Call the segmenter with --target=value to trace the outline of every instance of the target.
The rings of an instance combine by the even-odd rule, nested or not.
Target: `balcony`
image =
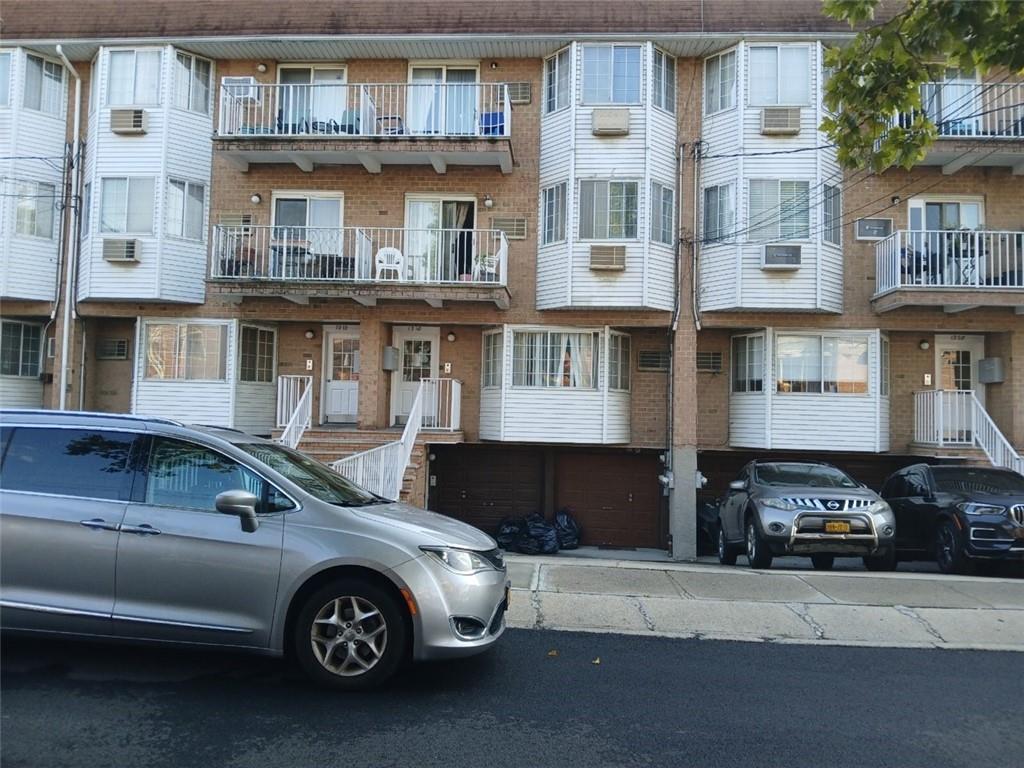
[[[981,306],[1019,307],[1024,301],[1024,232],[1009,231],[927,230],[899,230],[876,244],[876,291],[872,300],[875,310],[882,312],[905,306],[942,306],[950,313]]]
[[[943,173],[950,174],[968,165],[1012,167],[1015,174],[1024,174],[1024,83],[995,83],[934,82],[921,84],[921,99],[924,112],[936,126],[939,138],[928,150],[920,165],[942,166]],[[902,113],[891,122],[894,126],[909,127],[917,113]]]
[[[500,309],[508,308],[509,295],[507,287],[508,241],[501,230],[372,228],[368,227],[321,228],[307,227],[217,226],[213,228],[210,280],[214,292],[256,296],[279,295],[304,304],[311,296],[349,298],[371,307],[378,299],[421,300],[439,308],[446,301],[493,301]]]
[[[511,130],[511,104],[505,83],[455,83],[328,84],[273,84],[221,85],[218,129],[214,147],[243,171],[252,163],[293,163],[308,173],[315,165],[360,164],[370,173],[379,173],[384,165],[430,165],[442,175],[449,165],[498,166],[504,174],[512,171]]]

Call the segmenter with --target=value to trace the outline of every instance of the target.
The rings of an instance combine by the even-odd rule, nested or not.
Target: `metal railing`
[[[937,230],[899,230],[876,244],[876,295],[899,288],[965,288],[991,290],[1024,288],[1024,232],[1013,231]]]
[[[461,393],[462,383],[459,379],[445,378],[421,379],[424,394],[423,417],[423,429],[446,431],[457,431],[461,429]]]
[[[218,279],[313,282],[403,282],[427,284],[446,284],[505,285],[507,277],[508,242],[503,231],[495,230],[352,227],[337,228],[272,226],[231,226],[215,225],[211,242],[210,277]]]
[[[916,443],[944,447],[979,447],[994,466],[1008,468],[1024,474],[1024,460],[995,424],[973,390],[928,390],[914,392],[914,439]]]
[[[278,441],[291,448],[297,447],[305,430],[311,425],[312,407],[312,376],[278,376],[277,418],[279,427],[284,420],[284,430]]]
[[[921,85],[922,112],[935,124],[940,138],[997,138],[1024,139],[1024,83],[994,83],[930,82]],[[917,112],[901,113],[892,119],[892,124],[905,127],[912,125]]]
[[[356,84],[336,83],[300,84],[225,84],[220,87],[219,137],[289,137],[346,138],[371,137],[508,138],[511,134],[511,106],[507,85],[503,83],[425,83]]]

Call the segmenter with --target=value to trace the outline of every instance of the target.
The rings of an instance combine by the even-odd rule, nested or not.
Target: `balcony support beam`
[[[231,166],[240,172],[245,173],[249,171],[249,163],[245,158],[238,155],[237,153],[226,152],[221,154],[221,156],[225,157]]]
[[[283,294],[282,297],[283,298],[298,305],[305,306],[309,304],[309,296],[300,294]]]
[[[376,297],[361,295],[357,295],[350,297],[359,304],[363,306],[369,307],[373,307],[377,305],[377,301]]]
[[[433,308],[439,309],[443,307],[443,299],[437,298],[426,298],[425,301],[427,304]]]
[[[946,314],[955,314],[977,308],[981,305],[973,304],[964,304],[962,305],[959,304],[955,305],[944,305],[943,309]]]
[[[1012,166],[1012,175],[1020,176],[1024,174],[1024,161],[1022,161]]]
[[[309,157],[300,153],[287,153],[288,159],[292,161],[299,169],[306,173],[311,173],[314,169],[314,163]]]
[[[381,173],[381,164],[380,160],[367,153],[359,153],[357,156],[359,161],[367,172],[373,174],[377,174]]]
[[[976,162],[977,158],[973,156],[973,153],[966,152],[942,166],[942,173],[945,175],[951,175],[964,168]]]
[[[437,174],[444,175],[447,171],[447,162],[441,155],[435,154],[430,154],[428,157],[429,161]]]
[[[507,175],[511,174],[513,170],[513,162],[511,152],[507,152],[502,154],[499,160],[500,169],[503,175]]]

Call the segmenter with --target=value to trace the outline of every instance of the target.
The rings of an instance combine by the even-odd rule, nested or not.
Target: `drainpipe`
[[[698,262],[700,243],[698,235],[698,202],[697,197],[699,193],[699,172],[702,147],[702,142],[698,139],[694,144],[693,193],[693,227],[691,277],[691,304],[696,331],[701,331],[701,325],[698,304]]]
[[[62,50],[62,46],[58,44],[55,50],[66,68],[75,79],[74,115],[73,130],[72,157],[73,168],[71,198],[73,202],[72,213],[75,225],[68,227],[64,247],[66,255],[70,254],[73,244],[72,240],[80,222],[80,206],[78,202],[79,186],[78,160],[81,156],[80,146],[81,100],[81,78]],[[70,327],[72,320],[72,306],[74,302],[74,264],[72,258],[66,258],[63,324],[60,361],[59,392],[59,410],[66,410],[69,360]]]
[[[677,193],[676,200],[677,205],[674,255],[674,305],[669,335],[669,361],[667,396],[667,410],[665,468],[665,487],[670,493],[673,485],[672,466],[674,423],[674,386],[675,382],[674,371],[674,338],[678,325],[681,305],[679,280],[681,276],[680,261],[682,254],[681,248],[683,207],[682,202],[683,168],[686,144],[678,144],[676,152]]]

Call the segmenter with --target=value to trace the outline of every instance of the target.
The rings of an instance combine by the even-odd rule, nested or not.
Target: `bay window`
[[[734,337],[732,341],[732,357],[731,361],[732,379],[732,391],[736,393],[763,392],[764,360],[764,349],[765,337],[759,334]]]
[[[271,383],[274,379],[274,362],[276,342],[276,332],[270,329],[259,328],[254,326],[241,326],[240,333],[239,380],[243,382],[262,383]]]
[[[176,57],[175,75],[176,79],[174,103],[174,107],[208,115],[210,106],[210,95],[211,61],[181,52],[177,52]]]
[[[169,178],[167,186],[166,217],[167,234],[188,239],[203,240],[203,228],[205,193],[205,186],[202,184]]]
[[[731,238],[734,234],[735,220],[735,210],[734,189],[732,183],[705,188],[704,193],[703,228],[703,242],[713,242]]]
[[[586,240],[635,239],[637,235],[638,182],[600,181],[580,181],[580,238]]]
[[[809,198],[809,182],[790,180],[768,180],[754,179],[749,182],[749,240],[806,240],[810,235]]]
[[[15,233],[20,236],[53,239],[53,230],[54,210],[56,199],[56,188],[54,184],[38,182],[19,182],[16,186],[15,211]]]
[[[705,114],[711,114],[735,107],[736,61],[736,51],[730,51],[708,58],[705,62]]]
[[[226,376],[226,358],[228,325],[224,323],[154,322],[145,324],[144,331],[145,367],[144,378],[154,380],[224,380]]]
[[[653,81],[652,85],[654,105],[671,113],[675,113],[676,103],[676,62],[675,58],[658,49],[654,49],[653,60]]]
[[[776,342],[777,391],[783,393],[868,394],[869,347],[867,338],[823,335],[794,335],[778,335]]]
[[[749,51],[749,102],[751,106],[801,106],[808,105],[810,101],[809,89],[810,81],[809,47],[804,46],[750,46]]]
[[[52,115],[60,115],[63,109],[64,93],[64,70],[61,64],[46,60],[38,56],[27,54],[25,64],[26,68],[24,80],[23,106],[28,109],[36,110]]]
[[[549,114],[569,106],[571,64],[571,50],[567,48],[545,60],[544,69],[544,113]]]
[[[600,334],[596,332],[515,331],[513,335],[513,358],[512,385],[525,387],[596,389],[598,380],[598,354]]]
[[[9,376],[35,377],[39,375],[42,333],[40,326],[21,322],[4,320],[0,324],[0,375]]]
[[[503,357],[503,331],[487,332],[483,336],[482,387],[487,388],[501,387],[502,383]]]
[[[119,178],[102,178],[101,183],[101,192],[100,231],[107,233],[153,234],[154,179],[145,177],[121,177]]]
[[[630,337],[624,334],[616,333],[611,333],[609,337],[608,376],[608,389],[613,390],[629,391],[630,386],[631,359],[630,348]]]
[[[160,99],[159,92],[160,80],[161,50],[119,50],[110,52],[108,63],[108,76],[106,105],[111,106],[134,106],[159,104]]]
[[[651,198],[651,232],[650,236],[652,241],[668,245],[673,245],[675,237],[674,230],[675,202],[673,188],[652,181]]]
[[[566,211],[566,198],[567,184],[563,182],[546,188],[542,191],[542,206],[543,214],[542,244],[549,244],[565,240]]]
[[[640,104],[641,64],[641,47],[634,45],[583,45],[583,104]]]

